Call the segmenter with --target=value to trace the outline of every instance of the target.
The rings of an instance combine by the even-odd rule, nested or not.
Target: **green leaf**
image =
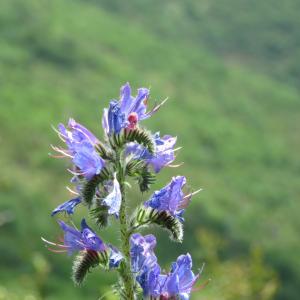
[[[172,216],[169,212],[165,211],[159,211],[150,207],[146,207],[143,205],[137,209],[134,214],[132,218],[130,224],[132,232],[133,231],[138,228],[145,226],[152,225],[150,224],[155,224],[169,231],[170,233],[170,238],[178,242],[182,242],[183,238],[183,225],[178,218]]]

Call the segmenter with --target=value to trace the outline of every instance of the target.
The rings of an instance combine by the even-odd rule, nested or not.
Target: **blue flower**
[[[76,146],[76,153],[73,158],[73,164],[81,170],[78,172],[73,172],[74,175],[78,174],[83,176],[88,180],[89,180],[95,175],[99,174],[104,166],[105,166],[105,162],[99,155],[91,144],[85,141],[83,141],[83,142]]]
[[[155,153],[152,157],[148,159],[148,164],[152,166],[155,172],[157,173],[165,166],[169,165],[174,161],[175,157],[175,152],[174,147],[177,140],[177,138],[169,135],[165,135],[161,139],[158,131],[154,136],[155,144],[156,144]]]
[[[145,88],[139,88],[136,97],[131,96],[131,88],[128,82],[125,85],[121,87],[120,96],[120,101],[112,100],[110,103],[109,109],[105,108],[103,114],[102,125],[106,133],[110,135],[113,133],[119,133],[122,128],[133,129],[137,126],[139,121],[149,118],[150,116],[158,110],[165,101],[158,105],[155,105],[151,111],[147,112],[147,102],[149,95],[149,90]]]
[[[177,261],[172,264],[170,273],[166,274],[162,274],[160,268],[158,264],[154,264],[153,266],[148,268],[146,272],[141,273],[137,279],[143,289],[144,295],[148,297],[152,297],[156,299],[177,299],[188,300],[193,287],[200,275],[195,275],[192,271],[192,261],[191,257],[188,253],[187,255],[182,255],[177,258]]]
[[[140,285],[142,287],[144,296],[149,296],[158,297],[160,294],[159,278],[161,277],[160,273],[161,269],[157,262],[151,267],[150,267],[146,265],[142,268],[142,270],[136,278],[137,281]]]
[[[116,178],[116,174],[115,172],[113,182],[112,191],[103,199],[102,203],[108,207],[108,213],[111,214],[115,215],[117,218],[119,215],[119,214],[122,198],[120,187],[118,180]]]
[[[137,273],[141,271],[143,267],[143,266],[147,265],[148,267],[155,264],[157,260],[157,259],[153,251],[156,245],[156,240],[155,236],[150,234],[145,236],[143,236],[137,233],[132,235],[130,239],[131,251],[131,256],[132,266],[133,272]]]
[[[109,260],[109,269],[118,268],[120,264],[124,257],[123,256],[121,252],[115,247],[111,245],[109,245],[110,251],[111,249]]]
[[[70,152],[75,151],[76,145],[80,144],[81,142],[86,141],[90,143],[91,145],[95,146],[99,141],[89,130],[82,125],[78,123],[73,119],[69,119],[67,129],[61,122],[58,126],[58,130],[57,132],[62,140],[66,143]]]
[[[58,222],[61,228],[64,232],[64,237],[63,244],[58,243],[54,243],[43,239],[43,241],[49,245],[56,246],[58,249],[49,249],[55,252],[66,252],[70,255],[77,251],[88,250],[98,251],[101,252],[105,250],[107,246],[103,242],[91,228],[86,223],[84,218],[81,223],[81,232],[75,228],[68,225],[64,222],[60,220]]]
[[[199,274],[195,275],[192,271],[192,260],[190,254],[185,254],[187,255],[182,255],[178,257],[176,262],[173,263],[171,267],[171,272],[167,276],[163,277],[164,283],[162,279],[160,283],[162,283],[160,292],[163,296],[171,298],[171,297],[178,296],[183,300],[189,299],[190,294],[194,285],[199,277]]]
[[[142,236],[142,235],[137,233],[132,235],[130,240],[131,250],[130,252],[131,256],[131,261],[132,271],[135,275],[137,281],[143,289],[145,296],[149,295],[155,288],[154,284],[155,282],[154,278],[160,273],[160,268],[157,263],[157,259],[154,253],[154,249],[156,245],[156,240],[155,236],[151,235]]]
[[[152,166],[154,171],[157,173],[164,167],[170,165],[175,159],[175,152],[174,148],[177,138],[169,135],[166,135],[161,138],[159,132],[158,132],[153,135],[155,143],[155,149],[154,154],[150,154],[148,150],[143,146],[136,143],[128,143],[125,153],[133,155],[135,159],[140,159],[145,160],[147,164]]]
[[[110,102],[110,104],[108,112],[108,122],[109,134],[113,133],[118,133],[120,132],[122,128],[124,128],[126,123],[125,120],[125,113],[123,112],[122,111],[120,106],[118,102],[114,100]]]
[[[97,235],[87,224],[84,218],[81,223],[81,233],[83,245],[84,245],[86,249],[90,250],[99,251],[104,251],[106,248],[105,244],[103,242]]]
[[[52,148],[60,154],[55,157],[67,157],[71,159],[76,167],[76,171],[70,171],[75,175],[79,175],[83,176],[89,181],[94,175],[99,174],[101,170],[104,166],[105,162],[99,155],[95,149],[96,144],[100,142],[98,140],[90,131],[80,124],[74,121],[76,120],[70,119],[68,123],[68,130],[63,124],[59,124],[57,133],[58,133],[60,138],[66,143],[68,149],[64,149],[57,147]]]
[[[191,194],[189,195],[184,195],[182,189],[186,182],[186,178],[183,176],[176,176],[178,177],[173,177],[170,183],[160,190],[153,193],[149,200],[143,204],[147,207],[151,207],[160,211],[166,211],[182,220],[182,216],[184,208],[186,208],[191,198]]]
[[[51,216],[53,216],[58,213],[64,211],[69,215],[74,213],[74,209],[81,201],[80,197],[79,197],[72,199],[65,202],[57,207],[52,211]]]

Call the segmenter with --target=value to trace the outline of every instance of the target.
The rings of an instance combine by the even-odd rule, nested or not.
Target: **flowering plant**
[[[60,123],[56,131],[66,147],[52,147],[57,153],[56,157],[65,157],[71,160],[72,166],[69,170],[73,176],[71,180],[75,190],[69,190],[76,196],[53,209],[52,216],[64,213],[70,216],[68,224],[58,219],[58,223],[64,233],[62,242],[51,242],[43,238],[49,249],[55,252],[66,252],[70,255],[77,254],[73,264],[73,279],[76,284],[81,284],[90,270],[96,267],[118,272],[120,281],[114,286],[121,299],[131,300],[142,299],[188,299],[199,274],[194,274],[192,270],[192,260],[190,254],[180,255],[172,265],[169,272],[162,272],[155,255],[156,237],[150,234],[143,236],[139,232],[142,228],[155,224],[169,231],[172,239],[177,242],[182,242],[183,236],[184,212],[191,200],[192,196],[199,191],[187,193],[183,191],[186,181],[184,176],[173,177],[167,185],[152,194],[148,200],[138,206],[130,215],[127,206],[126,190],[129,185],[126,179],[131,178],[136,181],[141,192],[148,191],[155,180],[157,174],[166,166],[174,166],[176,138],[169,135],[160,137],[160,133],[152,134],[140,125],[141,121],[150,117],[160,108],[165,101],[155,106],[149,112],[147,109],[149,90],[145,88],[139,88],[136,97],[132,96],[130,86],[127,82],[121,89],[120,99],[111,101],[108,108],[104,109],[102,121],[104,132],[104,138],[102,142],[86,128],[71,118],[66,126]],[[71,219],[76,206],[81,204],[87,207],[99,230],[108,225],[110,218],[115,218],[119,221],[120,243],[119,248],[102,240],[94,230],[89,227],[85,219],[82,220],[80,230],[76,228]]]

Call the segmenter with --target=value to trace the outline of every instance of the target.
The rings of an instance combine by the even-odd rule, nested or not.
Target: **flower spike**
[[[127,198],[127,189],[132,187],[129,177],[136,181],[141,193],[148,191],[161,170],[166,167],[178,167],[183,164],[174,163],[177,153],[182,148],[176,146],[177,136],[162,135],[158,132],[154,133],[142,127],[141,122],[155,114],[166,103],[167,98],[157,105],[156,101],[152,109],[148,109],[150,90],[146,88],[138,88],[135,97],[128,82],[120,90],[119,100],[112,99],[103,111],[102,122],[104,133],[104,140],[100,141],[91,131],[70,117],[67,126],[61,123],[54,129],[65,146],[50,146],[55,153],[52,157],[66,158],[72,162],[67,169],[72,175],[71,183],[75,185],[75,189],[67,187],[72,199],[60,204],[52,211],[51,217],[62,213],[68,214],[67,222],[57,220],[64,235],[55,242],[42,239],[48,249],[53,252],[71,255],[75,254],[72,270],[72,279],[76,285],[81,285],[91,270],[97,267],[118,273],[119,279],[113,290],[122,300],[137,299],[162,300],[188,300],[192,291],[198,290],[206,284],[195,289],[195,283],[201,275],[192,272],[192,260],[189,254],[179,256],[168,272],[162,270],[155,255],[156,239],[154,235],[150,234],[143,236],[138,232],[144,227],[156,225],[168,231],[171,239],[177,242],[183,242],[183,215],[191,200],[191,198],[201,190],[185,192],[186,179],[183,175],[174,177],[167,185],[153,193],[148,200],[136,207],[131,216],[127,214],[132,205]],[[79,230],[71,218],[80,203],[88,210],[89,215],[100,229],[115,222],[119,223],[120,248],[105,243],[83,218]]]

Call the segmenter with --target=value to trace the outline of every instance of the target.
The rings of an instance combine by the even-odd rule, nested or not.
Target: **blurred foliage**
[[[235,64],[240,64],[263,71],[280,81],[299,87],[300,73],[299,65],[300,53],[300,43],[299,18],[300,2],[296,0],[250,0],[204,0],[200,1],[190,0],[183,1],[177,0],[167,0],[163,1],[157,0],[135,0],[127,1],[117,0],[113,1],[107,0],[88,0],[93,3],[98,4],[109,11],[130,19],[161,36],[161,37],[205,47],[217,54],[223,56],[225,60]]]
[[[203,228],[198,230],[196,235],[201,245],[201,258],[206,261],[207,268],[204,269],[206,274],[209,274],[212,278],[210,285],[206,288],[200,290],[198,297],[209,300],[218,299],[222,300],[239,299],[247,299],[268,300],[273,299],[278,287],[278,282],[274,270],[264,264],[262,250],[259,248],[251,248],[249,254],[240,257],[222,258],[221,254],[228,245],[226,240],[218,234],[208,229]]]
[[[147,124],[151,129],[178,136],[178,145],[184,147],[176,160],[185,164],[178,169],[168,169],[163,171],[155,187],[161,187],[175,174],[186,174],[191,186],[204,188],[186,212],[185,239],[183,244],[175,245],[166,240],[166,233],[159,233],[157,252],[163,265],[167,268],[177,255],[189,251],[195,256],[194,264],[196,268],[206,262],[202,280],[212,277],[211,284],[191,298],[198,299],[298,299],[300,274],[299,245],[298,235],[300,228],[298,196],[300,192],[299,125],[300,106],[298,89],[294,87],[298,79],[299,30],[297,13],[298,1],[281,1],[161,1],[5,0],[0,2],[0,251],[0,299],[94,299],[108,292],[104,299],[115,299],[108,293],[116,276],[96,271],[90,274],[88,282],[81,288],[75,288],[70,280],[71,258],[47,252],[40,240],[41,235],[53,241],[59,234],[58,225],[50,216],[50,210],[70,197],[64,187],[71,177],[64,170],[68,163],[48,158],[49,144],[58,144],[58,139],[49,125],[67,121],[71,115],[101,137],[100,118],[102,109],[112,97],[118,97],[118,88],[128,80],[135,87],[151,85],[151,101],[169,96],[170,100]],[[104,238],[117,244],[118,238],[110,227],[99,234]],[[148,197],[149,193],[137,200],[133,190],[132,201],[140,202]],[[79,215],[85,213],[84,208],[79,208]]]

